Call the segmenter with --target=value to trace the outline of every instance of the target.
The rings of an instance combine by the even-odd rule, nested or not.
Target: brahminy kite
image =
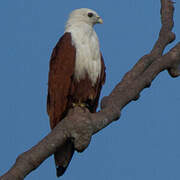
[[[105,68],[104,61],[102,55],[100,51],[98,38],[96,33],[93,28],[94,25],[98,23],[103,23],[101,17],[94,11],[90,9],[84,8],[80,8],[82,9],[77,9],[71,12],[68,20],[65,27],[65,32],[58,42],[53,50],[50,61],[50,67],[48,85],[47,110],[50,120],[50,125],[52,130],[67,114],[69,109],[75,106],[85,107],[89,109],[89,111],[93,113],[96,112],[97,107],[101,89],[105,81]],[[74,152],[74,148],[73,143],[69,140],[62,146],[58,148],[54,155],[57,173],[57,177],[63,175],[72,157]]]

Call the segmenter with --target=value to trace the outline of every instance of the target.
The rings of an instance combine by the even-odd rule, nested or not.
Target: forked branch
[[[60,147],[69,137],[74,143],[75,147],[77,151],[82,152],[89,145],[92,135],[96,133],[120,117],[120,113],[122,108],[132,101],[137,100],[140,96],[140,92],[145,88],[149,87],[158,74],[163,70],[167,70],[172,77],[176,77],[180,75],[180,43],[178,43],[167,53],[163,55],[163,51],[168,44],[175,40],[175,35],[172,31],[173,25],[174,24],[173,19],[174,8],[172,0],[161,0],[161,18],[162,26],[159,35],[158,39],[150,53],[143,56],[135,65],[130,71],[126,73],[120,83],[118,83],[109,96],[104,97],[101,102],[101,109],[99,112],[92,114],[86,109],[82,109],[77,107],[71,110],[66,118],[61,121],[49,134],[36,145],[26,152],[20,155],[17,159],[15,163],[9,171],[0,177],[0,180],[23,180],[25,176],[38,167],[41,163],[55,152],[58,147]]]

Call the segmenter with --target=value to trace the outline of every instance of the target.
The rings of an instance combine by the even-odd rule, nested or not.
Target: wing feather
[[[51,128],[54,128],[59,121],[66,115],[67,111],[68,95],[72,82],[72,77],[74,73],[75,61],[76,52],[75,48],[72,43],[71,34],[69,33],[65,33],[61,38],[55,47],[51,56],[50,63],[50,67],[48,85],[48,90],[47,107],[47,111],[50,118],[50,124]]]
[[[102,87],[104,85],[106,78],[106,68],[104,62],[104,60],[102,54],[101,55],[101,71],[100,76],[98,80],[97,85],[96,96],[94,100],[94,104],[92,110],[92,112],[96,112],[97,106],[98,108],[98,103]]]

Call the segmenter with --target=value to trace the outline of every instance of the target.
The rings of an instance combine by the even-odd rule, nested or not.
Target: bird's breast
[[[88,75],[90,80],[91,80],[93,85],[95,84],[97,80],[100,75],[101,69],[101,57],[100,53],[99,44],[98,38],[94,30],[90,32],[85,31],[86,33],[79,31],[73,31],[71,32],[72,38],[72,42],[76,49],[75,71],[75,77],[77,81],[81,81],[80,80],[85,78],[86,74]]]

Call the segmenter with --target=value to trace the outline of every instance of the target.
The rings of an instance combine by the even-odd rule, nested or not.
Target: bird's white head
[[[76,9],[71,12],[69,16],[69,18],[67,22],[66,27],[67,29],[67,26],[78,23],[85,23],[91,26],[93,26],[98,23],[102,24],[103,22],[103,21],[99,15],[93,10],[86,8],[79,8],[81,9]]]

